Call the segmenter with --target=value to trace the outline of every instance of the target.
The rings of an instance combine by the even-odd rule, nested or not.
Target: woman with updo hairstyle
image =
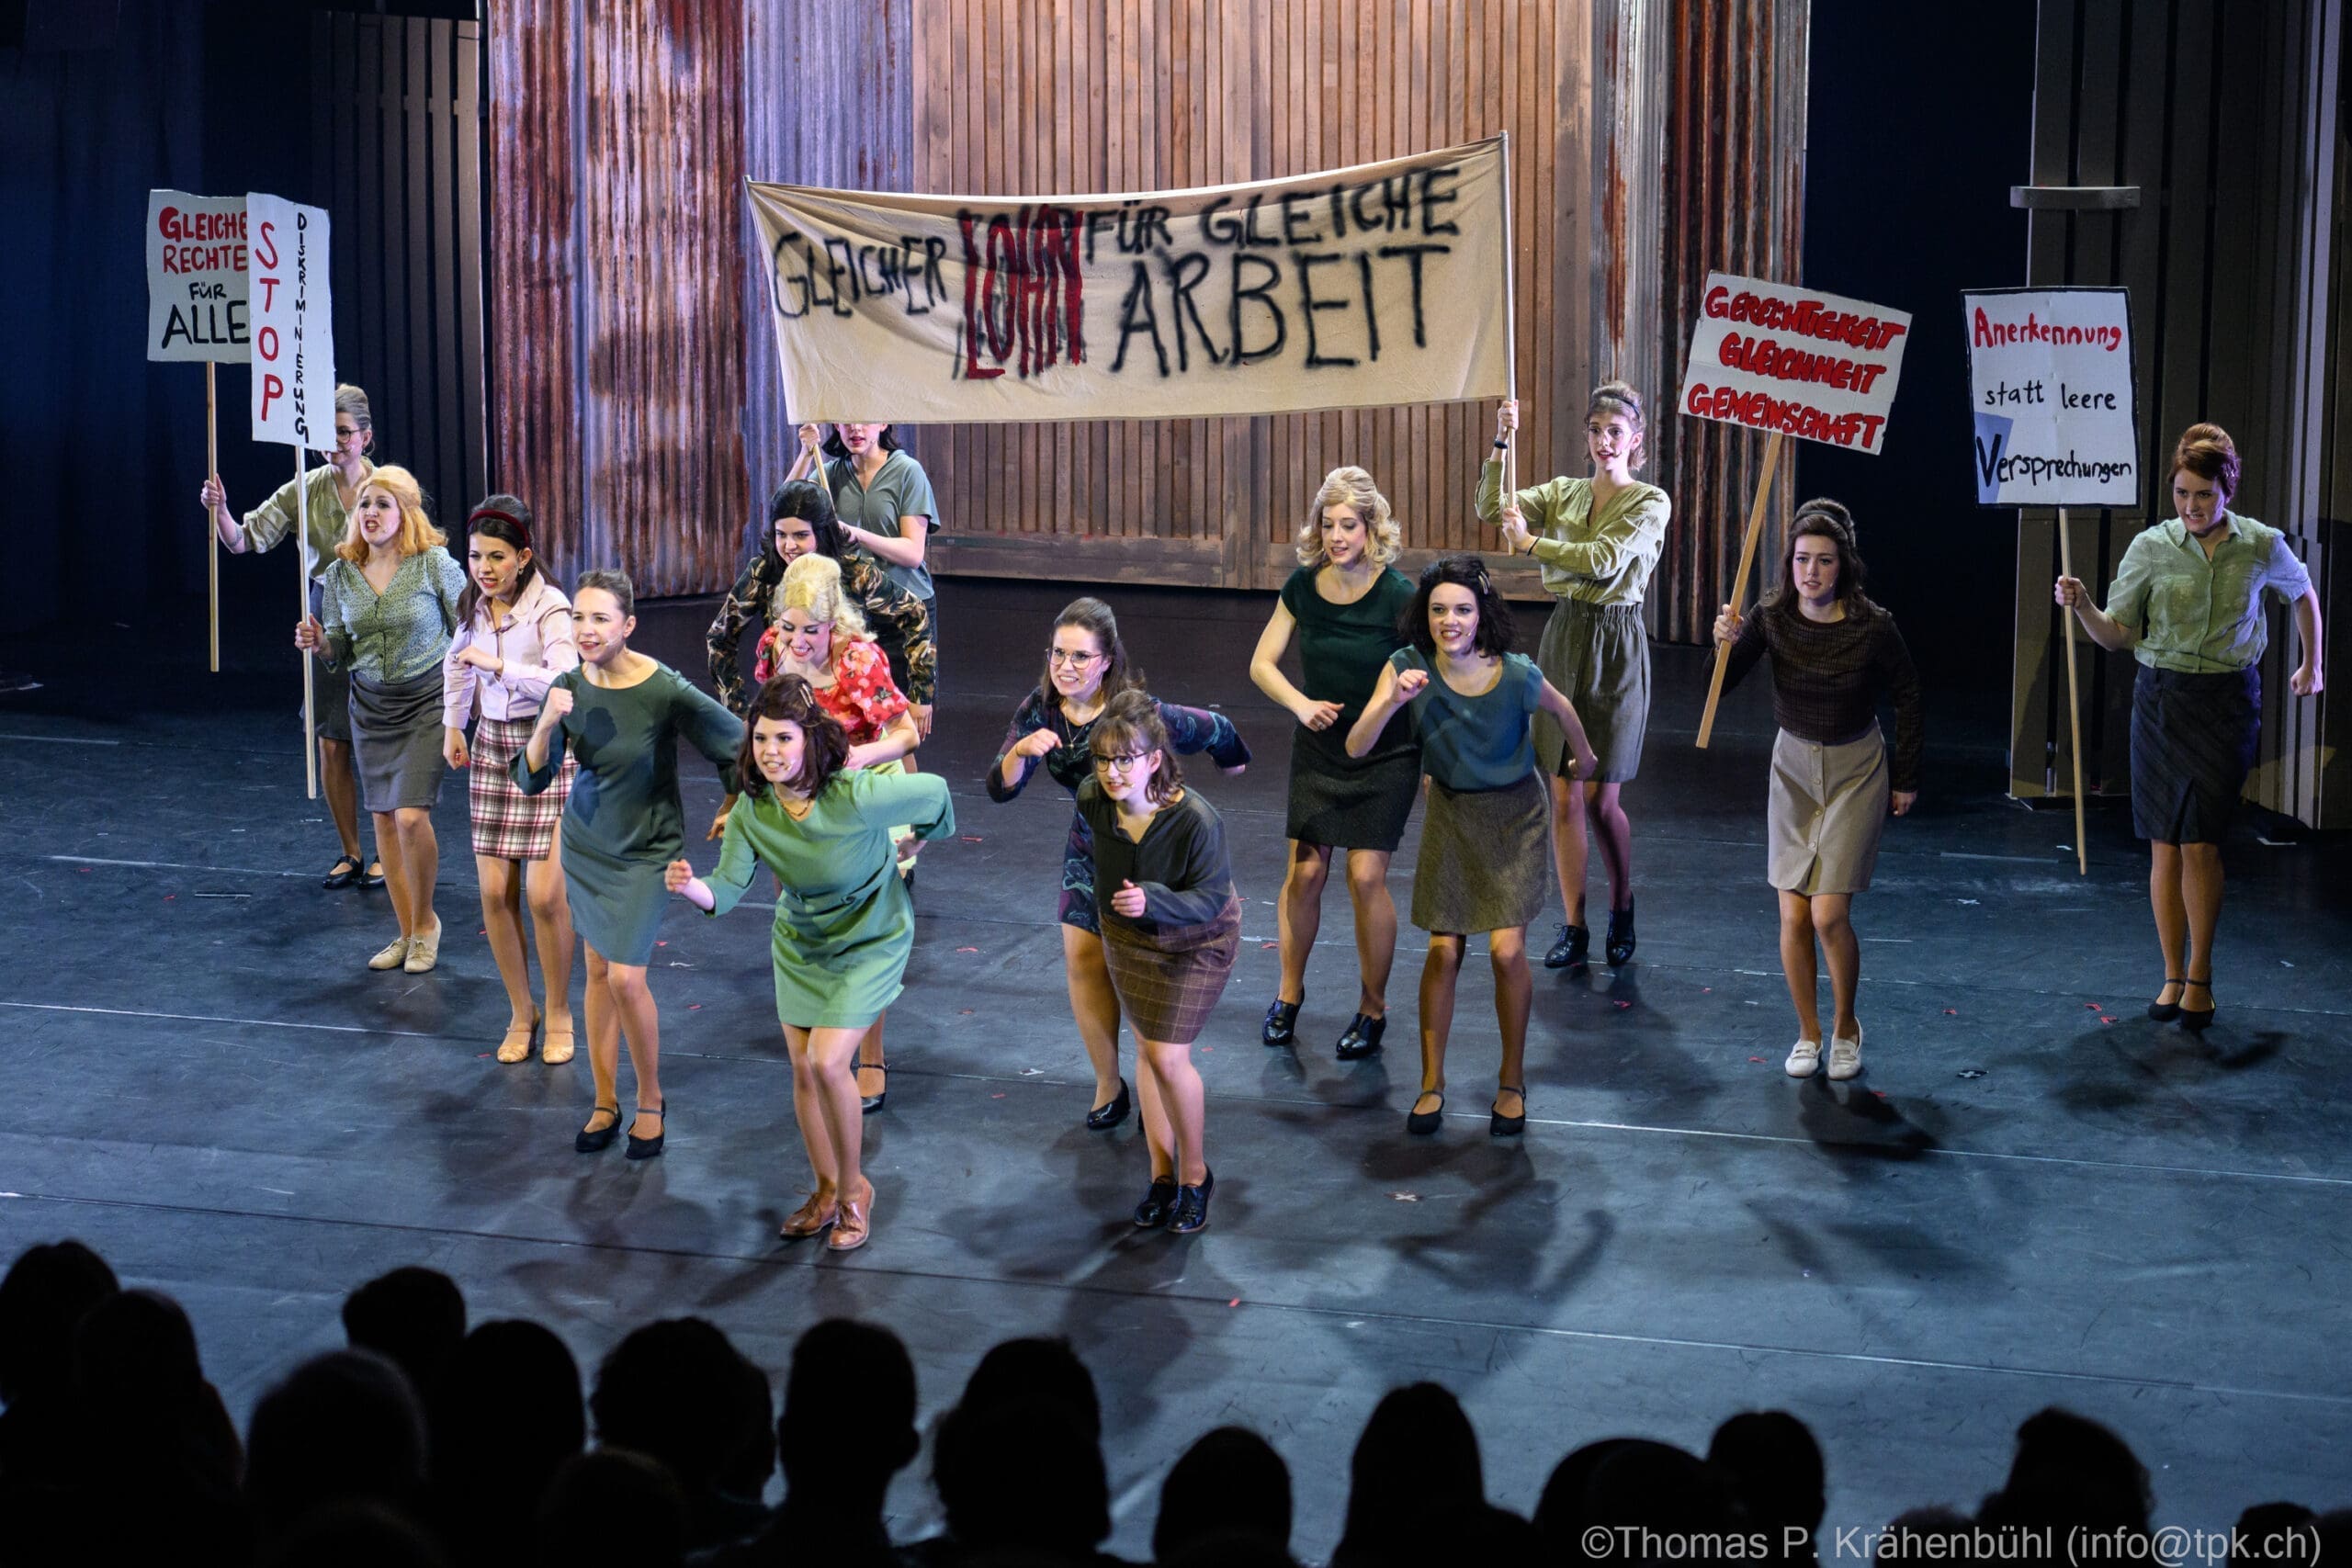
[[[2322,620],[2317,592],[2282,532],[2230,510],[2242,479],[2239,457],[2231,437],[2217,425],[2198,423],[2183,433],[2173,456],[2171,492],[2176,515],[2132,538],[2116,572],[2104,610],[2092,604],[2080,580],[2061,576],[2054,587],[2055,603],[2073,609],[2089,635],[2105,649],[2132,652],[2138,664],[2130,731],[2131,784],[2134,833],[2151,843],[2150,898],[2165,964],[2165,981],[2148,1016],[2199,1032],[2215,1018],[2211,953],[2224,885],[2221,847],[2256,754],[2260,725],[2260,663],[2268,641],[2265,598],[2292,605],[2301,659],[2289,681],[2295,696],[2315,695],[2324,689]]]
[[[579,665],[569,599],[549,576],[533,533],[531,510],[518,498],[500,492],[485,498],[467,517],[467,586],[459,600],[456,632],[444,660],[444,758],[468,776],[472,840],[487,938],[510,1002],[510,1021],[494,1055],[503,1064],[519,1063],[529,1055],[534,1034],[544,1021],[543,1061],[553,1066],[571,1060],[576,1045],[569,995],[573,934],[557,836],[577,768],[567,755],[552,786],[538,795],[525,794],[511,775],[512,760],[526,744],[551,680]],[[533,1003],[522,923],[527,900],[547,997],[544,1015]]]
[[[1261,1036],[1266,1046],[1290,1046],[1304,998],[1306,965],[1319,931],[1321,901],[1335,850],[1340,851],[1353,913],[1360,984],[1353,1016],[1336,1044],[1339,1060],[1355,1060],[1379,1051],[1385,1024],[1385,990],[1394,960],[1396,921],[1385,875],[1419,789],[1419,747],[1411,714],[1400,711],[1362,761],[1349,756],[1345,740],[1389,657],[1405,641],[1397,627],[1414,598],[1414,584],[1392,565],[1401,551],[1401,528],[1368,471],[1343,466],[1329,472],[1312,501],[1295,541],[1299,566],[1287,580],[1250,664],[1253,683],[1295,716],[1286,820],[1287,868],[1278,909],[1281,961],[1277,995],[1267,1011]],[[1294,684],[1279,665],[1296,637],[1302,684]]]
[[[841,1253],[864,1246],[870,1233],[875,1189],[862,1172],[862,1112],[854,1061],[863,1041],[878,1034],[886,1009],[899,995],[915,933],[912,900],[896,869],[895,833],[938,840],[955,833],[954,813],[944,778],[848,765],[852,742],[802,675],[786,671],[765,683],[753,703],[737,768],[746,797],[729,813],[718,865],[706,883],[683,858],[667,866],[666,886],[711,915],[724,914],[744,897],[758,864],[769,869],[779,889],[771,935],[776,1005],[793,1067],[795,1113],[814,1174],[813,1194],[782,1224],[783,1238],[808,1237],[831,1228],[828,1249]]]
[[[1597,837],[1611,886],[1605,957],[1611,967],[1630,962],[1636,947],[1629,823],[1621,802],[1621,787],[1637,775],[1650,704],[1650,656],[1643,610],[1646,589],[1663,547],[1671,508],[1667,491],[1632,477],[1642,459],[1645,425],[1642,399],[1624,381],[1608,381],[1590,394],[1585,425],[1590,478],[1559,477],[1505,500],[1500,494],[1502,455],[1520,415],[1515,399],[1498,410],[1496,441],[1481,473],[1474,502],[1480,517],[1500,523],[1508,547],[1538,562],[1544,588],[1557,600],[1542,635],[1535,663],[1580,715],[1598,761],[1597,773],[1569,783],[1564,768],[1568,752],[1558,727],[1538,717],[1538,761],[1550,782],[1554,855],[1566,922],[1543,961],[1551,969],[1585,967],[1589,945],[1585,891],[1589,843]]]
[[[422,974],[435,968],[442,928],[432,904],[439,854],[430,815],[443,773],[443,662],[465,586],[465,574],[443,547],[447,536],[430,521],[417,480],[402,467],[375,468],[359,485],[343,539],[321,581],[322,617],[306,616],[296,631],[296,644],[349,677],[348,708],[362,803],[371,815],[400,934],[368,961],[369,969]]]
[[[1769,879],[1779,893],[1781,957],[1801,1032],[1783,1066],[1790,1077],[1812,1077],[1823,1054],[1816,991],[1815,941],[1827,963],[1835,1008],[1827,1077],[1847,1080],[1860,1073],[1862,1031],[1856,1011],[1860,954],[1849,915],[1853,896],[1869,886],[1887,815],[1906,815],[1917,797],[1923,737],[1919,687],[1912,662],[1892,615],[1864,594],[1867,575],[1851,515],[1842,504],[1822,497],[1802,503],[1791,524],[1779,589],[1749,618],[1724,606],[1715,622],[1715,640],[1731,646],[1724,683],[1728,693],[1769,651],[1779,733],[1773,746],[1767,822]],[[1896,717],[1892,761],[1876,716],[1881,699],[1890,699]]]

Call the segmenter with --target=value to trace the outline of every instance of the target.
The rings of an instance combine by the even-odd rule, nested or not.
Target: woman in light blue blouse
[[[2260,661],[2267,643],[2265,594],[2292,604],[2303,660],[2290,678],[2295,695],[2315,694],[2323,689],[2321,619],[2317,593],[2281,532],[2228,510],[2240,481],[2240,462],[2232,439],[2216,425],[2199,423],[2187,430],[2175,449],[2171,485],[2177,515],[2132,540],[2101,611],[2075,577],[2057,579],[2055,602],[2074,609],[2089,635],[2106,649],[2133,652],[2139,664],[2129,739],[2134,831],[2153,846],[2150,894],[2167,977],[2148,1016],[2200,1031],[2214,1020],[2211,955],[2223,886],[2221,843],[2254,759],[2260,723]]]
[[[296,630],[296,643],[350,676],[349,711],[362,802],[371,814],[400,935],[369,960],[369,968],[420,974],[435,967],[442,928],[431,903],[439,856],[430,817],[446,764],[442,748],[442,667],[465,585],[464,572],[444,548],[446,536],[430,523],[416,479],[405,468],[390,465],[373,470],[356,494],[344,538],[322,578],[323,620],[307,616]]]

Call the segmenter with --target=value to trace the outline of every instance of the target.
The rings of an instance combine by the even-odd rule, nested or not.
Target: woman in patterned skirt
[[[1546,794],[1536,769],[1532,723],[1538,713],[1548,715],[1563,731],[1569,779],[1590,773],[1595,761],[1575,709],[1525,656],[1510,652],[1513,630],[1509,610],[1480,558],[1461,555],[1441,558],[1423,571],[1409,615],[1411,643],[1392,656],[1346,743],[1351,755],[1365,756],[1396,713],[1410,704],[1419,727],[1428,790],[1410,919],[1430,937],[1419,993],[1421,1088],[1406,1126],[1415,1135],[1437,1132],[1444,1111],[1445,1067],[1458,976],[1469,932],[1487,933],[1502,1055],[1489,1132],[1505,1137],[1524,1132],[1526,1098],[1523,1052],[1532,996],[1524,929],[1543,907],[1548,864]]]
[[[1074,795],[1092,773],[1090,736],[1114,697],[1142,682],[1131,669],[1112,609],[1089,596],[1068,604],[1055,621],[1041,682],[1020,704],[985,782],[990,800],[1002,804],[1017,797],[1041,762],[1050,778]],[[1070,1008],[1096,1079],[1086,1126],[1098,1131],[1117,1127],[1131,1111],[1132,1099],[1119,1069],[1118,1036],[1121,1009],[1104,958],[1088,822],[1074,813],[1061,862],[1058,911]],[[1228,775],[1241,773],[1251,754],[1234,726],[1222,714],[1160,702],[1157,705],[1170,750],[1186,755],[1204,751]]]
[[[1138,1082],[1151,1177],[1147,1194],[1133,1214],[1136,1225],[1189,1235],[1206,1226],[1214,1180],[1203,1146],[1205,1096],[1189,1049],[1224,988],[1238,953],[1241,916],[1219,818],[1206,801],[1184,787],[1157,703],[1138,687],[1112,697],[1089,733],[1093,773],[1077,790],[1078,810],[1088,825],[1102,948],[1111,985],[1136,1035]]]
[[[471,580],[458,603],[458,624],[444,665],[445,757],[451,768],[468,770],[472,832],[486,934],[510,1001],[510,1022],[495,1055],[500,1063],[519,1063],[528,1056],[534,1033],[545,1022],[542,1059],[552,1066],[571,1060],[576,1046],[568,991],[574,937],[556,838],[577,768],[567,755],[552,788],[537,795],[525,795],[510,774],[512,760],[527,741],[550,680],[578,665],[570,600],[552,581],[534,546],[531,512],[517,497],[495,493],[469,514],[467,564]],[[532,1003],[522,915],[526,897],[545,984],[545,1017]],[[475,721],[470,750],[464,734],[469,719]]]

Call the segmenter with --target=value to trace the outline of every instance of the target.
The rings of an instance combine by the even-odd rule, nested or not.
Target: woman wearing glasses
[[[985,782],[990,799],[1002,804],[1018,797],[1041,761],[1051,778],[1074,795],[1091,773],[1091,736],[1113,698],[1141,684],[1127,660],[1112,610],[1090,596],[1074,601],[1056,618],[1042,681],[1020,704]],[[1096,1079],[1087,1126],[1098,1131],[1120,1125],[1133,1109],[1130,1094],[1119,1069],[1117,1041],[1121,1009],[1104,957],[1089,826],[1084,817],[1074,813],[1061,865],[1059,916],[1071,1010]],[[1228,775],[1242,772],[1251,754],[1232,723],[1221,714],[1159,702],[1156,705],[1172,753],[1206,753]]]

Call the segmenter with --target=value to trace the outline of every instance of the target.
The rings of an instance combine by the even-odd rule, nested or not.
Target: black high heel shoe
[[[2217,1010],[2216,1006],[2198,1010],[2185,1006],[2179,1008],[2177,1015],[2180,1027],[2194,1032],[2200,1032],[2213,1022]],[[2184,1002],[2187,987],[2195,987],[2206,989],[2211,998],[2211,987],[2210,979],[2206,981],[2188,980],[2184,982]]]
[[[1090,1111],[1085,1119],[1085,1124],[1090,1130],[1103,1131],[1114,1128],[1123,1122],[1130,1114],[1132,1104],[1129,1089],[1122,1077],[1118,1091],[1114,1100]]]
[[[1490,1135],[1498,1137],[1518,1136],[1523,1134],[1526,1122],[1525,1108],[1526,1095],[1524,1086],[1498,1086],[1498,1100],[1502,1093],[1516,1093],[1521,1100],[1522,1110],[1519,1115],[1507,1117],[1498,1108],[1490,1109]]]
[[[577,1153],[590,1154],[602,1152],[614,1142],[620,1126],[618,1107],[597,1104],[592,1110],[592,1117],[598,1112],[609,1113],[615,1119],[604,1128],[592,1130],[583,1129],[575,1135],[575,1149]]]
[[[1358,1012],[1337,1043],[1336,1056],[1340,1062],[1359,1060],[1381,1051],[1385,1024],[1385,1017],[1373,1018]]]
[[[359,881],[364,869],[363,863],[356,857],[348,854],[340,856],[320,885],[326,889],[338,890],[351,886]]]
[[[2182,1017],[2182,1010],[2177,1000],[2171,1003],[2153,1002],[2147,1007],[2147,1018],[2159,1022],[2172,1021]],[[2182,987],[2184,994],[2188,982],[2182,978],[2167,976],[2165,985]]]
[[[1136,1226],[1142,1229],[1159,1228],[1167,1224],[1178,1203],[1181,1189],[1172,1174],[1165,1177],[1154,1176],[1143,1201],[1136,1206],[1133,1216]]]
[[[1261,1031],[1261,1043],[1270,1047],[1286,1047],[1295,1043],[1295,1024],[1303,1002],[1286,1002],[1277,999],[1268,1008]]]
[[[1204,1183],[1198,1186],[1180,1185],[1174,1212],[1169,1228],[1172,1235],[1190,1235],[1204,1229],[1208,1223],[1208,1208],[1215,1183],[1213,1169],[1206,1169]]]
[[[1606,941],[1605,955],[1610,967],[1619,967],[1629,962],[1635,951],[1636,943],[1634,904],[1631,900],[1623,911],[1611,909]]]
[[[1562,925],[1558,938],[1545,954],[1543,961],[1545,967],[1555,969],[1585,966],[1589,959],[1589,930],[1580,925]]]
[[[887,1100],[887,1081],[888,1066],[887,1062],[874,1064],[856,1063],[854,1066],[854,1080],[856,1073],[867,1070],[875,1070],[884,1074],[884,1089],[872,1096],[861,1095],[861,1109],[863,1114],[872,1114],[884,1109]]]
[[[639,1106],[636,1115],[651,1114],[662,1119],[664,1130],[650,1138],[640,1138],[632,1133],[628,1135],[625,1152],[625,1158],[634,1161],[649,1159],[662,1154],[666,1137],[666,1122],[665,1107],[649,1108]]]
[[[1436,1133],[1442,1124],[1445,1097],[1442,1090],[1420,1091],[1424,1094],[1436,1094],[1438,1105],[1429,1112],[1408,1111],[1406,1126],[1409,1135],[1428,1135]]]

